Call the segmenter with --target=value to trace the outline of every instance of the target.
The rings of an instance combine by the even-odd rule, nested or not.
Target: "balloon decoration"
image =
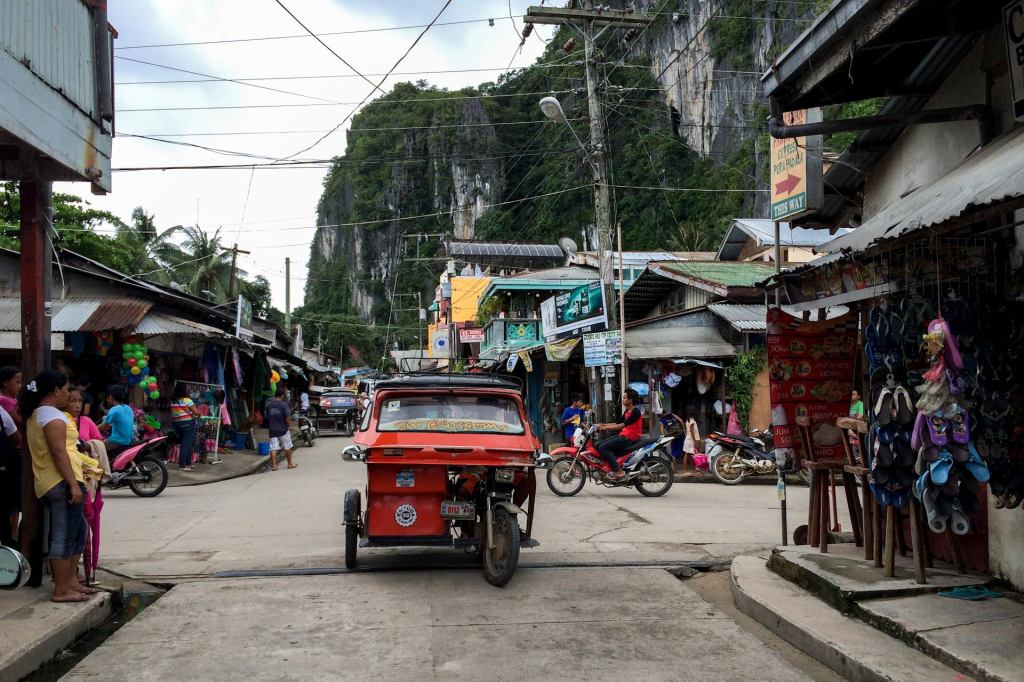
[[[152,400],[156,400],[160,398],[159,382],[154,373],[155,368],[150,365],[150,357],[145,346],[137,341],[134,336],[129,336],[121,346],[123,362],[122,369],[122,376],[130,386],[139,386],[143,393]]]
[[[270,380],[271,384],[270,388],[273,395],[276,395],[277,385],[280,381],[281,377],[277,370],[272,370]]]

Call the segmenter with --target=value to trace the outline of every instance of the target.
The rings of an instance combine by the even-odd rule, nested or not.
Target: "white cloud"
[[[315,211],[325,172],[324,168],[169,171],[115,174],[112,194],[93,198],[83,184],[60,183],[59,191],[79,194],[95,206],[127,219],[136,205],[156,214],[158,227],[196,223],[211,231],[221,225],[225,242],[253,252],[239,262],[251,275],[264,274],[272,283],[275,307],[284,308],[284,258],[292,260],[292,307],[301,303]],[[266,131],[326,131],[336,126],[352,107],[344,106],[144,112],[121,111],[140,108],[226,106],[314,102],[307,98],[228,83],[118,85],[116,92],[118,134]],[[119,33],[118,46],[299,34],[304,31],[272,0],[221,0],[207,3],[140,0],[111,3],[110,18]],[[347,68],[312,38],[193,46],[119,50],[116,55],[224,77],[296,76],[351,73]],[[433,27],[399,67],[402,72],[507,66],[520,41],[508,21],[508,0],[481,2],[454,1],[440,22],[496,17],[493,28],[485,22]],[[285,0],[285,4],[313,31],[322,32],[426,24],[444,3],[414,0],[340,2],[329,0]],[[385,73],[414,40],[421,28],[326,37],[327,43],[362,73]],[[242,163],[246,159],[180,146],[118,136],[114,143],[114,167]],[[261,135],[226,135],[178,138],[174,140],[278,158],[292,154],[320,137],[317,133]],[[359,102],[372,87],[360,78],[262,81],[261,85],[341,102]],[[173,71],[119,59],[115,60],[117,82],[195,78]],[[440,87],[457,88],[497,79],[499,71],[423,76]],[[328,158],[343,152],[345,139],[339,131],[303,158]],[[544,44],[532,36],[513,65],[526,66],[541,53]],[[530,1],[516,0],[511,4],[518,28],[522,28],[521,17]],[[388,79],[387,86],[413,76]],[[538,32],[547,38],[552,30],[545,28]]]

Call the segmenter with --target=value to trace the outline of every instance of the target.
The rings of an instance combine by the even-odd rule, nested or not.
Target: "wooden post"
[[[831,473],[827,468],[819,472],[820,490],[820,503],[821,509],[819,519],[819,551],[822,553],[828,553],[829,513],[829,479],[831,479]]]
[[[877,514],[877,509],[875,508],[873,495],[871,494],[866,474],[865,473],[861,488],[862,502],[862,523],[863,531],[864,555],[865,559],[870,560],[874,559],[874,518]]]
[[[911,537],[915,576],[915,582],[919,584],[926,584],[925,559],[925,553],[922,540],[922,534],[920,513],[919,506],[916,499],[912,497],[910,500],[910,517]]]
[[[813,547],[819,547],[819,519],[821,507],[819,500],[819,496],[821,487],[819,477],[820,472],[815,469],[811,469],[811,477],[809,501],[808,522],[808,544]]]
[[[961,574],[966,573],[965,565],[958,545],[952,532],[948,524],[944,534],[949,547],[953,565],[956,573]]]
[[[872,520],[874,541],[873,546],[874,563],[875,567],[880,568],[883,566],[883,541],[882,514],[883,508],[874,501]]]
[[[49,238],[51,182],[31,180],[21,182],[19,187],[20,209],[21,332],[22,338],[21,369],[24,383],[30,382],[40,372],[51,367],[51,305],[52,252]],[[19,540],[22,552],[30,562],[31,574],[28,585],[36,587],[42,584],[42,510],[35,493],[32,462],[28,447],[22,449],[22,525]]]
[[[884,556],[884,577],[895,577],[895,555],[896,551],[895,542],[896,510],[892,505],[886,506],[886,522]]]

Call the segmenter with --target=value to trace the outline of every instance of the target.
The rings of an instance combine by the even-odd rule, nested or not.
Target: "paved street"
[[[280,569],[332,569],[342,565],[340,502],[343,489],[363,486],[364,466],[341,462],[338,452],[348,441],[334,437],[297,452],[298,468],[187,488],[174,488],[151,500],[114,492],[104,509],[103,566],[136,577],[178,583],[175,588],[78,664],[68,679],[317,679],[620,679],[625,673],[650,679],[741,680],[755,670],[763,680],[809,679],[807,675],[664,569],[648,563],[729,557],[775,544],[779,531],[775,487],[751,485],[729,488],[715,484],[677,484],[665,498],[647,499],[630,490],[609,491],[588,485],[577,498],[556,499],[543,484],[537,506],[539,548],[523,552],[523,567],[504,590],[489,586],[460,553],[413,550],[364,550],[360,565],[385,569],[438,566],[429,570],[382,570],[345,574],[280,576]],[[276,571],[273,577],[221,577],[225,571]],[[806,505],[806,488],[790,488],[791,504]],[[129,653],[146,644],[146,664],[142,667]]]
[[[350,441],[342,438],[321,438],[314,449],[297,450],[298,469],[249,476],[209,485],[168,489],[155,499],[140,499],[125,489],[106,496],[101,563],[108,569],[146,579],[176,580],[227,571],[291,568],[334,568],[342,565],[341,499],[345,489],[365,486],[365,465],[342,462],[339,453]],[[540,480],[535,535],[541,546],[522,552],[523,565],[586,562],[634,563],[648,561],[681,561],[726,558],[780,543],[778,500],[775,487],[760,485],[676,484],[663,498],[645,498],[632,489],[609,489],[588,483],[576,498],[556,498]],[[403,562],[407,549],[362,550],[359,561],[366,566],[387,566]],[[807,487],[789,486],[789,505],[795,519],[806,518]],[[429,554],[432,561],[451,564],[462,559],[458,553],[445,551]],[[430,550],[414,549],[412,565],[419,565]]]

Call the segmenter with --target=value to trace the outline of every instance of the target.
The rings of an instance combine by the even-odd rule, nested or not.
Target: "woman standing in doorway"
[[[21,389],[22,377],[20,370],[12,366],[0,367],[0,420],[2,424],[0,431],[0,543],[13,545],[17,539],[20,522],[21,500],[21,436],[19,432],[22,422],[18,409],[17,396]]]

